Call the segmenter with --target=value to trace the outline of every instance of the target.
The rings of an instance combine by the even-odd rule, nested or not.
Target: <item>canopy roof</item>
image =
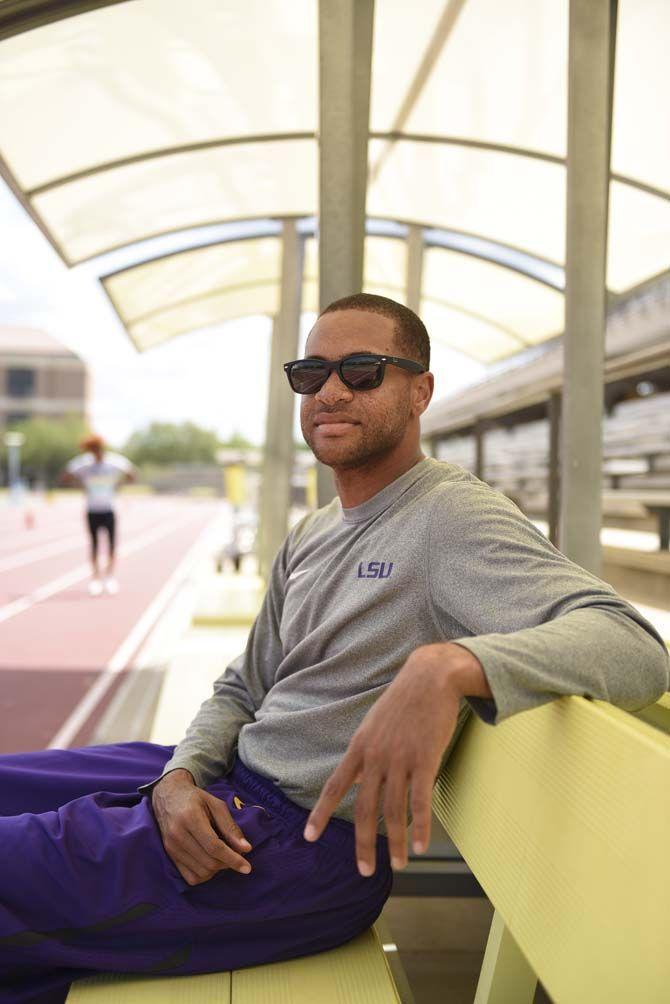
[[[0,146],[3,174],[67,263],[74,264],[155,235],[222,221],[315,216],[318,208],[318,6],[315,0],[199,1],[185,13],[180,0],[151,0],[81,5],[85,12],[36,27],[9,17],[21,4],[0,1]],[[430,247],[425,256],[420,307],[434,337],[485,363],[519,352],[562,331],[562,284],[528,277],[525,262],[561,269],[564,263],[568,0],[421,0],[421,11],[397,0],[377,0],[375,8],[367,209],[371,217],[449,231],[452,247]],[[613,120],[608,286],[615,294],[624,292],[668,268],[670,256],[670,131],[654,112],[659,95],[670,93],[670,68],[664,49],[670,26],[670,7],[662,0],[619,0]],[[135,343],[143,349],[188,330],[251,313],[275,313],[278,305],[280,248],[276,236],[187,251],[107,277],[104,284]],[[404,300],[407,257],[401,236],[367,238],[365,287]],[[303,307],[316,306],[317,261],[307,241]],[[491,253],[456,248],[458,238],[479,237],[507,263],[494,265]]]

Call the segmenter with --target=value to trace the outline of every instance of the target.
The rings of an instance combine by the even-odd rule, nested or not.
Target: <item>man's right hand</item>
[[[166,852],[188,884],[195,885],[205,882],[219,871],[228,868],[246,874],[251,871],[251,865],[239,852],[250,852],[251,846],[233,819],[224,802],[196,786],[192,775],[186,769],[177,769],[166,774],[152,791],[152,805]]]

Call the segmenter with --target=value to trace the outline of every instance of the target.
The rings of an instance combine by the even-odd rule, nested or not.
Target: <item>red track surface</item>
[[[123,497],[118,502],[117,576],[121,589],[118,595],[92,598],[88,595],[87,546],[81,498],[66,498],[34,506],[35,526],[26,528],[24,510],[0,503],[0,754],[46,747],[75,707],[102,672],[204,528],[220,511],[216,502],[175,498]],[[72,745],[85,742],[98,711]],[[34,592],[50,585],[54,591],[43,597]],[[76,575],[79,568],[83,576],[76,581],[67,581]]]

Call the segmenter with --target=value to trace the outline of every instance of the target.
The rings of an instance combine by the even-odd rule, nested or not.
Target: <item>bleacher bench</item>
[[[372,929],[347,944],[335,950],[295,960],[222,973],[180,977],[142,977],[118,975],[102,975],[79,981],[73,985],[66,1004],[358,1004],[401,1004],[378,934]]]
[[[434,809],[496,909],[475,1000],[479,1004],[531,1004],[538,977],[555,1004],[658,1004],[670,1000],[670,953],[668,943],[670,908],[670,798],[670,695],[634,715],[604,703],[569,696],[508,720],[493,729],[472,718],[435,786]]]

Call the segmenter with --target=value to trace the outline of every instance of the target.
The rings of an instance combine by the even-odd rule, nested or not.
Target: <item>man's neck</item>
[[[364,503],[409,470],[425,457],[417,447],[412,452],[400,456],[396,455],[386,456],[366,461],[361,467],[342,469],[333,469],[336,490],[343,508],[349,509]]]

